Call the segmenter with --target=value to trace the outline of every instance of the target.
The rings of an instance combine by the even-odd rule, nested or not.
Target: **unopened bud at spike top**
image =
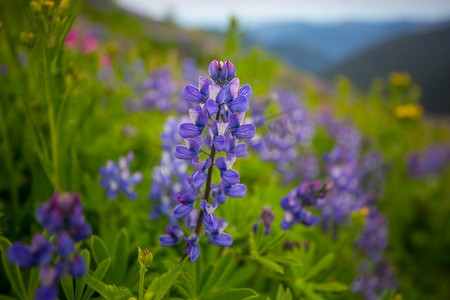
[[[224,61],[226,62],[214,60],[210,63],[209,68],[209,73],[211,77],[214,81],[216,83],[220,86],[223,86],[230,82],[235,76],[236,74],[236,68],[231,62],[227,61]]]

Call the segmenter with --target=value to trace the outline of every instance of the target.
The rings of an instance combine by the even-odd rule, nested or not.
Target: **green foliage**
[[[125,100],[137,98],[136,85],[147,78],[148,73],[160,67],[168,67],[173,73],[174,79],[182,89],[182,62],[187,56],[196,58],[203,73],[212,58],[233,60],[242,83],[250,83],[254,92],[251,102],[270,95],[275,87],[286,87],[303,96],[302,102],[312,115],[323,106],[329,107],[338,117],[354,123],[364,136],[363,150],[381,150],[387,162],[387,176],[384,196],[379,205],[390,221],[390,236],[388,254],[399,270],[400,292],[406,298],[449,298],[450,288],[444,280],[449,277],[450,261],[447,254],[450,248],[449,229],[450,195],[446,185],[450,178],[448,170],[437,176],[418,181],[408,177],[405,156],[412,150],[421,149],[434,142],[449,142],[449,127],[420,117],[401,119],[394,113],[397,105],[418,102],[420,91],[416,84],[401,85],[380,80],[374,83],[368,95],[360,94],[348,79],[339,78],[334,91],[324,91],[315,79],[293,71],[260,48],[242,49],[242,32],[236,19],[232,20],[224,41],[205,33],[181,30],[174,25],[145,20],[125,13],[113,5],[99,9],[93,1],[54,1],[54,10],[37,9],[26,0],[0,2],[0,65],[9,67],[6,75],[0,75],[0,226],[0,250],[1,254],[0,289],[0,299],[31,299],[39,283],[38,268],[23,270],[7,261],[5,254],[10,245],[9,240],[29,241],[31,234],[42,230],[34,220],[34,210],[56,190],[79,192],[86,216],[95,234],[88,241],[77,245],[88,266],[88,275],[79,279],[64,278],[59,286],[60,298],[78,300],[97,298],[122,299],[138,297],[140,270],[135,249],[147,246],[155,257],[142,282],[147,289],[143,299],[356,299],[348,289],[356,275],[361,256],[353,245],[363,229],[365,217],[355,214],[348,223],[332,232],[297,225],[285,233],[279,226],[283,213],[278,201],[294,186],[287,186],[272,163],[263,162],[254,152],[234,164],[249,192],[243,199],[230,199],[216,213],[229,222],[227,230],[233,237],[233,245],[228,248],[216,247],[200,239],[200,259],[194,264],[182,258],[184,247],[162,248],[157,241],[167,223],[165,219],[150,222],[148,215],[152,205],[147,198],[151,181],[151,169],[158,164],[161,152],[160,136],[164,122],[170,114],[154,110],[129,113],[124,110]],[[143,182],[137,187],[138,199],[133,202],[120,195],[110,202],[99,184],[98,168],[110,160],[114,160],[132,150],[137,155],[131,169],[144,172]],[[74,22],[81,35],[95,23],[103,31],[93,52],[70,48],[64,44]],[[334,143],[325,130],[317,128],[314,139],[303,151],[321,156],[333,149]],[[253,226],[265,205],[271,206],[276,217],[270,234],[264,235],[262,222],[254,234]],[[267,108],[267,117],[273,118],[282,112],[282,107],[272,102]],[[382,294],[381,299],[400,299],[395,291]],[[109,67],[102,66],[105,56],[112,60]],[[142,62],[142,71],[131,66]],[[290,250],[285,247],[286,241],[294,245]],[[77,19],[80,9],[84,13]]]
[[[187,262],[189,258],[187,256],[182,262],[173,267],[170,271],[153,280],[151,284],[148,288],[145,294],[145,300],[159,300],[163,298],[167,293],[175,282],[182,271]]]

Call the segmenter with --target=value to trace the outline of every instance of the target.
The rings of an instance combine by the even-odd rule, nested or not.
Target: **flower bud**
[[[227,61],[226,62],[214,60],[210,63],[209,68],[209,73],[212,79],[220,86],[224,86],[234,78],[236,74],[236,68],[231,62]]]
[[[142,269],[142,267],[149,268],[152,263],[153,259],[153,255],[147,248],[143,250],[139,247],[138,248],[138,263]]]
[[[30,2],[30,7],[31,11],[35,13],[39,13],[40,12],[42,7],[41,6],[39,2],[34,0]]]
[[[42,4],[43,7],[49,8],[53,8],[54,6],[54,2],[52,1],[45,0]]]
[[[21,32],[20,37],[20,41],[24,44],[29,47],[33,46],[35,41],[35,37],[34,33],[30,32],[29,33],[23,32]]]

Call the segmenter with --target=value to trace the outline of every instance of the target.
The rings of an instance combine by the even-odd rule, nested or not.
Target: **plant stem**
[[[211,182],[215,156],[216,152],[214,145],[212,145],[211,150],[210,158],[211,160],[211,164],[209,168],[208,169],[206,185],[203,199],[207,201],[208,201],[210,195],[211,189]],[[199,236],[201,229],[202,219],[204,215],[204,211],[201,211],[199,215],[195,231],[196,236]],[[215,121],[216,119],[216,122],[219,118],[220,114],[221,106],[219,106],[219,109],[216,115]]]
[[[58,135],[56,126],[55,121],[55,117],[53,107],[53,105],[50,94],[50,87],[51,67],[48,55],[47,43],[43,42],[41,45],[42,49],[43,69],[43,93],[47,104],[49,123],[51,142],[53,170],[53,177],[54,187],[57,191],[59,188],[59,168],[58,164],[59,160],[58,155]]]
[[[147,270],[144,266],[141,266],[140,269],[140,273],[139,290],[139,300],[143,300],[144,298],[144,282],[145,274]]]

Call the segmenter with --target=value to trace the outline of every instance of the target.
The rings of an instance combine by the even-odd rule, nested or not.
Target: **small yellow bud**
[[[35,13],[39,13],[40,12],[42,7],[41,6],[39,2],[37,1],[31,1],[30,3],[30,7],[31,11]]]
[[[405,72],[399,73],[401,72],[393,72],[390,76],[390,81],[392,85],[398,86],[402,86],[404,87],[409,86],[409,85],[411,81],[411,75],[410,77],[409,73]]]
[[[53,8],[54,6],[54,2],[52,1],[45,0],[42,4],[43,7],[49,8]]]
[[[147,248],[143,250],[139,247],[138,248],[138,264],[142,267],[149,268],[152,263],[153,259],[153,255]]]
[[[398,119],[406,119],[408,118],[413,119],[419,119],[423,114],[423,109],[420,105],[416,104],[405,104],[395,107],[394,113]]]
[[[26,45],[26,46],[30,46],[34,45],[35,39],[35,37],[34,33],[30,32],[29,33],[23,32],[21,32],[20,37],[20,41]]]

